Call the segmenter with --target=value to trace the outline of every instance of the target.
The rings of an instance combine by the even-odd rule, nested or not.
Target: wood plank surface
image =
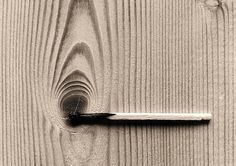
[[[235,25],[236,21],[235,0],[81,0],[0,0],[0,105],[1,109],[0,120],[0,165],[6,166],[57,165],[72,165],[153,166],[236,166],[236,114],[235,110],[236,66],[236,40]],[[80,109],[85,112],[156,113],[212,113],[212,121],[208,124],[157,125],[146,123],[115,125],[87,125],[71,126],[66,123],[68,112],[64,110],[74,108],[74,99],[81,101]]]

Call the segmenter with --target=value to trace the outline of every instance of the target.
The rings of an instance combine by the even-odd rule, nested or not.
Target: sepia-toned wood
[[[0,105],[1,109],[0,120],[0,165],[6,166],[11,165],[27,166],[36,165],[72,165],[153,166],[236,166],[236,116],[235,112],[236,64],[236,36],[235,29],[236,17],[234,0],[82,0],[0,0]],[[74,95],[80,96],[86,104],[85,112],[152,113],[172,113],[195,114],[199,113],[212,114],[212,119],[209,124],[158,125],[146,123],[110,125],[87,125],[71,126],[65,123],[65,114],[62,109],[62,102]]]

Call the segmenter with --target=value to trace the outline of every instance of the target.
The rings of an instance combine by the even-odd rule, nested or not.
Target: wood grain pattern
[[[236,165],[236,156],[235,89],[236,69],[235,64],[236,34],[234,30],[236,21],[235,8],[235,1],[227,0],[104,0],[0,0],[0,102],[1,109],[0,120],[0,165],[108,165],[147,166],[151,165],[166,166],[191,166],[231,166]],[[146,123],[127,125],[85,125],[74,127],[66,125],[61,105],[65,98],[76,95],[80,96],[87,103],[86,112],[131,112],[146,113],[160,110],[164,113],[211,113],[213,117],[209,125],[155,125]]]

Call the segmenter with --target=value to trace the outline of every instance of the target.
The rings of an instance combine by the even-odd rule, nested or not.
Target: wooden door
[[[236,66],[235,0],[229,0],[0,0],[0,103],[1,108],[0,119],[0,165],[4,166],[13,165],[27,166],[38,165],[68,165],[155,166],[231,166],[236,165],[236,114],[235,110]],[[196,113],[200,112],[211,113],[213,117],[209,124],[159,125],[145,123],[112,125],[81,125],[73,127],[65,123],[66,114],[63,110],[63,102],[67,102],[67,98],[74,95],[81,98],[83,111],[92,112],[133,112]]]

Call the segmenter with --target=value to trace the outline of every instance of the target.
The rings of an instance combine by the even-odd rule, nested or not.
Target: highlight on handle
[[[140,121],[147,120],[159,120],[172,121],[170,120],[177,121],[196,121],[207,120],[211,120],[211,116],[212,117],[210,113],[113,113],[113,116],[109,116],[108,119],[113,120],[142,120]]]

